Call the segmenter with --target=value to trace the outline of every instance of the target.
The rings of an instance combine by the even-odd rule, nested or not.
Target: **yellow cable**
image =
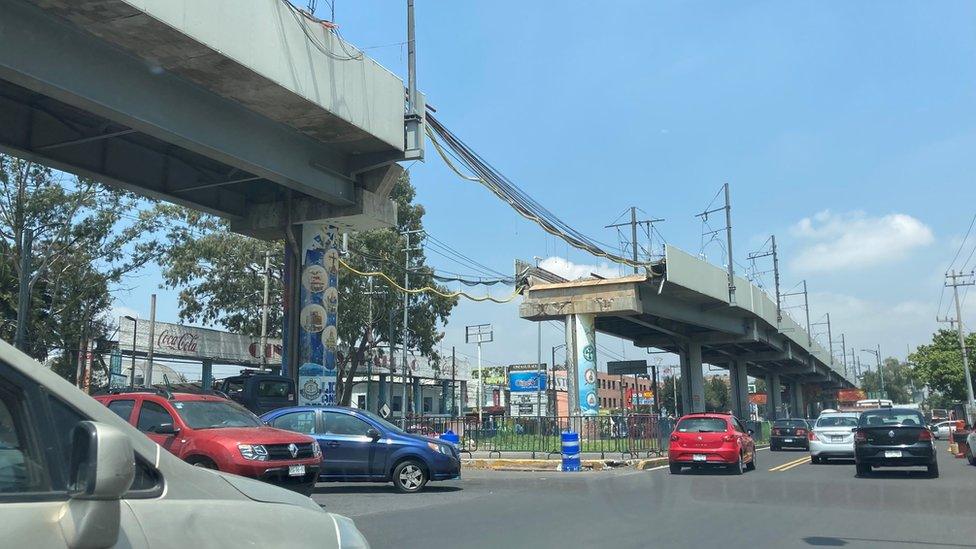
[[[516,286],[515,290],[511,295],[504,299],[497,299],[490,296],[479,297],[470,295],[464,292],[444,293],[433,287],[426,286],[421,288],[410,289],[404,288],[383,272],[376,271],[366,272],[360,271],[351,266],[340,258],[339,261],[342,267],[359,276],[378,276],[384,279],[393,287],[402,292],[411,294],[430,293],[447,298],[464,297],[472,301],[481,302],[489,301],[500,304],[509,302],[513,300],[521,294],[521,288]]]

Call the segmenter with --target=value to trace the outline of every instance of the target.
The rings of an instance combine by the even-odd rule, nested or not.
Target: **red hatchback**
[[[142,390],[93,397],[144,433],[151,439],[178,457],[194,465],[266,481],[309,495],[317,479],[322,455],[319,445],[309,436],[267,426],[251,412],[234,402],[212,395]]]
[[[728,414],[712,413],[694,413],[681,417],[670,437],[669,456],[670,473],[678,474],[685,465],[695,468],[706,467],[728,467],[736,474],[741,474],[746,470],[752,470],[756,468],[755,446],[751,430],[746,429],[738,419]]]

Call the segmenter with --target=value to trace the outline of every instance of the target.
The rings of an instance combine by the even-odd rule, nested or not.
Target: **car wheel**
[[[393,482],[398,491],[405,493],[414,493],[420,491],[428,481],[428,477],[425,469],[421,463],[413,460],[407,460],[398,464],[394,470],[393,475]]]
[[[816,464],[817,464],[821,463],[821,460],[819,456],[813,456],[812,454],[811,459],[811,463]]]
[[[218,470],[217,466],[211,459],[204,457],[197,456],[199,457],[192,457],[187,460],[187,462],[196,467],[206,468],[204,469]]]
[[[733,474],[737,475],[741,475],[744,473],[745,469],[743,454],[740,453],[738,459],[737,463],[731,466]]]
[[[868,465],[858,463],[856,466],[856,476],[861,477],[867,476],[871,471],[871,467]]]
[[[756,459],[756,453],[754,450],[752,454],[752,458],[750,461],[746,466],[747,470],[752,471],[756,469],[757,468]]]
[[[967,460],[970,465],[976,466],[976,455],[975,457],[973,451],[972,447],[970,447],[967,452]]]
[[[682,469],[681,464],[671,463],[669,465],[669,469],[671,474],[680,474]]]
[[[935,478],[939,478],[939,469],[938,464],[939,463],[935,462],[927,466],[927,470],[930,477]]]
[[[780,450],[780,448],[778,445],[772,444],[771,444],[769,449],[770,449],[771,452],[775,452]]]

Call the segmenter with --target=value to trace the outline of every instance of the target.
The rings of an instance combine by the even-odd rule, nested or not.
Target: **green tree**
[[[726,377],[720,376],[711,376],[705,380],[705,384],[704,388],[706,411],[727,412],[730,408],[730,386]]]
[[[675,413],[675,407],[677,402],[677,415],[681,415],[683,411],[680,399],[680,391],[676,396],[675,391],[675,381],[680,387],[680,377],[676,380],[674,376],[666,376],[661,381],[660,394],[662,414],[668,414]]]
[[[73,177],[32,162],[0,154],[0,337],[10,341],[15,333],[20,280],[26,279],[30,298],[27,328],[27,353],[39,360],[48,360],[54,370],[71,381],[75,381],[78,351],[84,341],[105,335],[113,319],[104,318],[112,303],[110,292],[130,273],[153,259],[157,242],[152,238],[156,222],[149,214],[137,214],[145,200],[131,193],[108,187],[90,179]],[[33,231],[30,272],[21,278],[21,258],[25,251],[24,242],[26,230]]]
[[[263,242],[229,232],[226,220],[165,204],[159,211],[172,222],[162,260],[164,285],[180,291],[179,303],[181,320],[219,325],[229,330],[250,335],[259,335],[264,253],[270,251],[274,253],[269,334],[279,335],[282,327],[282,252],[284,243],[280,241]],[[380,295],[369,295],[369,278],[343,269],[340,273],[338,329],[340,342],[350,349],[340,362],[340,403],[348,405],[351,399],[352,380],[376,346],[390,343],[391,329],[394,347],[403,344],[402,318],[403,294],[380,277],[373,277],[373,291]],[[398,224],[396,229],[371,230],[349,236],[349,254],[342,259],[359,272],[381,271],[403,285],[406,242],[402,232],[423,230],[423,205],[414,203],[415,191],[405,173],[393,188],[390,196],[398,205]],[[438,360],[437,344],[443,337],[441,330],[458,300],[425,293],[413,295],[410,300],[407,345],[410,350]],[[410,253],[410,284],[412,288],[430,286],[449,291],[436,285],[422,249]],[[414,234],[410,246],[416,247],[418,237]]]
[[[908,363],[902,362],[892,357],[884,359],[883,368],[884,387],[887,397],[896,403],[911,403],[914,397],[912,391],[915,380],[915,371]],[[881,392],[881,377],[877,370],[863,372],[862,381],[862,388],[867,392]]]
[[[961,401],[966,398],[965,378],[962,362],[962,357],[957,332],[950,330],[944,329],[934,333],[931,344],[921,345],[914,352],[909,355],[909,361],[913,366],[918,381],[955,402]],[[976,334],[971,333],[966,336],[967,348],[971,349],[976,348]]]

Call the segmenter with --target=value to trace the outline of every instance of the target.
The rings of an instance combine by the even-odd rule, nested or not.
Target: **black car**
[[[772,427],[770,439],[770,451],[777,451],[785,447],[809,449],[808,433],[812,429],[806,420],[797,418],[791,419],[783,419],[775,420]]]
[[[854,430],[854,443],[856,470],[858,476],[866,475],[875,467],[926,466],[930,476],[937,477],[939,473],[936,449],[931,431],[926,427],[923,415],[914,409],[884,408],[862,412],[857,426]]]

